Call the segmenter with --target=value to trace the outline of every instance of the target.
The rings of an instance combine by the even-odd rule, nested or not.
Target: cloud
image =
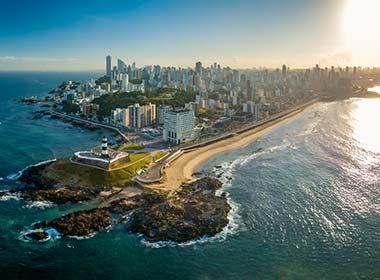
[[[55,63],[71,63],[79,61],[77,60],[79,59],[73,58],[63,58],[43,57],[27,57],[7,56],[0,56],[0,63],[3,62],[36,62]]]

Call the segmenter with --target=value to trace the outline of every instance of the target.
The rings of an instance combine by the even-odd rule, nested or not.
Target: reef
[[[212,236],[222,231],[228,223],[228,214],[231,209],[223,192],[219,197],[215,192],[222,187],[222,183],[216,179],[206,177],[191,183],[184,183],[178,191],[168,196],[157,193],[144,193],[133,196],[113,199],[101,207],[88,210],[73,212],[49,221],[40,222],[34,225],[34,229],[43,230],[47,228],[54,228],[63,235],[83,237],[93,234],[112,225],[126,220],[126,227],[129,232],[141,234],[150,242],[163,241],[186,242],[204,236]]]

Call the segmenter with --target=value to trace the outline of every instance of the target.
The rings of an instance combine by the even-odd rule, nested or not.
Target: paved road
[[[50,112],[53,116],[54,115],[64,118],[73,120],[79,122],[91,125],[108,129],[112,130],[119,134],[123,139],[129,142],[131,142],[129,138],[119,130],[119,128],[101,123],[93,121],[83,119],[78,117],[72,116],[62,113],[56,111],[50,110]]]

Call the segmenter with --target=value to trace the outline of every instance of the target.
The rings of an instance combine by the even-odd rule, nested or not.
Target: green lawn
[[[88,167],[73,163],[68,159],[58,160],[46,168],[44,172],[48,177],[55,179],[64,186],[79,186],[77,187],[100,185],[122,185],[130,181],[136,174],[138,170],[148,167],[152,159],[149,153],[134,153],[130,155],[130,161],[122,163],[120,166],[116,166],[116,170],[109,171]]]
[[[154,156],[153,159],[156,161],[160,159],[166,155],[167,153],[168,152],[161,151],[157,152]]]
[[[144,147],[135,143],[124,143],[120,145],[117,149],[117,150],[121,151],[125,151],[123,152],[130,150],[140,150],[144,148]]]

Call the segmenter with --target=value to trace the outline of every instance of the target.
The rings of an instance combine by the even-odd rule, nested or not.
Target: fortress
[[[102,139],[101,148],[100,152],[92,150],[90,151],[81,151],[75,152],[72,158],[73,162],[91,167],[103,169],[109,171],[123,163],[130,161],[128,153],[113,150],[108,147],[107,138],[104,136]]]

